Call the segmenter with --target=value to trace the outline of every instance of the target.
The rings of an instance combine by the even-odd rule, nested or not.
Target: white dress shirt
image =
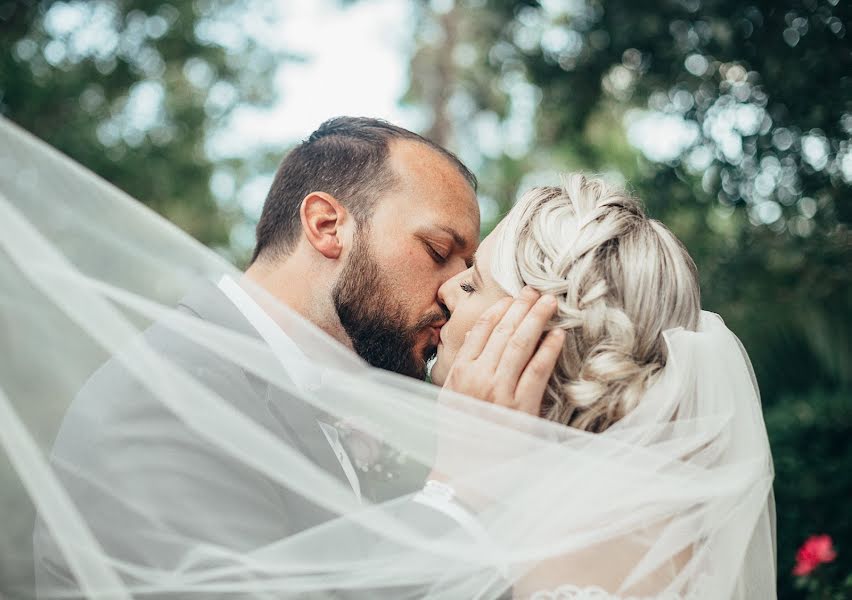
[[[288,376],[298,388],[304,391],[315,391],[321,384],[322,373],[310,362],[298,346],[258,304],[247,292],[228,275],[223,275],[217,286],[229,299],[257,331],[278,358]],[[358,500],[362,500],[360,482],[351,460],[341,442],[338,430],[330,424],[318,421],[319,425],[339,462],[350,485]]]

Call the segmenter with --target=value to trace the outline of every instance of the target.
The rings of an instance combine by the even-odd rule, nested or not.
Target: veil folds
[[[0,531],[0,589],[13,597],[140,597],[482,598],[521,597],[562,586],[598,586],[614,594],[706,598],[769,598],[775,596],[773,471],[757,388],[745,350],[716,314],[702,313],[699,331],[666,331],[669,363],[637,409],[602,434],[591,434],[441,391],[434,386],[370,368],[348,350],[246,282],[232,265],[113,187],[8,122],[0,121],[0,490],[8,522]],[[420,489],[437,460],[452,487],[476,493],[477,507],[460,508],[475,524],[458,519],[434,525]],[[241,317],[217,284],[224,277],[241,285],[298,348],[285,356]],[[330,434],[340,439],[354,466],[357,484],[333,458]]]

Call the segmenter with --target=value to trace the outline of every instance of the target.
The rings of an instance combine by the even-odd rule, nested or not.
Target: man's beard
[[[412,326],[406,324],[404,306],[393,297],[392,288],[384,279],[370,251],[366,231],[362,230],[356,233],[354,246],[350,257],[332,291],[332,297],[337,314],[357,353],[370,364],[376,367],[421,379],[425,377],[426,363],[436,353],[436,347],[429,344],[419,355],[415,350],[418,334],[431,325],[443,321],[445,316],[440,313],[427,315]]]

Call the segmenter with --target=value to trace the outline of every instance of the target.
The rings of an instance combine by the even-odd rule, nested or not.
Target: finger
[[[494,328],[504,314],[512,304],[512,298],[504,298],[492,306],[481,315],[472,328],[466,335],[463,344],[456,356],[456,360],[462,359],[473,360],[479,356],[486,344]]]
[[[564,345],[565,333],[563,329],[554,329],[547,334],[538,349],[525,367],[515,391],[515,402],[518,410],[539,417],[544,394]]]
[[[535,352],[547,325],[556,310],[556,301],[554,297],[546,295],[539,299],[525,317],[511,337],[508,342],[496,370],[501,390],[507,390],[513,398],[515,388],[524,369]]]
[[[525,287],[493,329],[478,359],[482,368],[489,369],[496,368],[510,338],[527,315],[539,296],[538,292],[529,287]]]

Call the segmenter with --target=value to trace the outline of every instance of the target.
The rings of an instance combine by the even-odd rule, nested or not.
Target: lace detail
[[[569,584],[565,584],[553,590],[536,591],[528,600],[651,600],[651,598],[643,598],[635,596],[623,597],[611,594],[605,590],[596,586],[580,587]],[[656,600],[685,600],[680,594],[666,594],[652,597]]]

